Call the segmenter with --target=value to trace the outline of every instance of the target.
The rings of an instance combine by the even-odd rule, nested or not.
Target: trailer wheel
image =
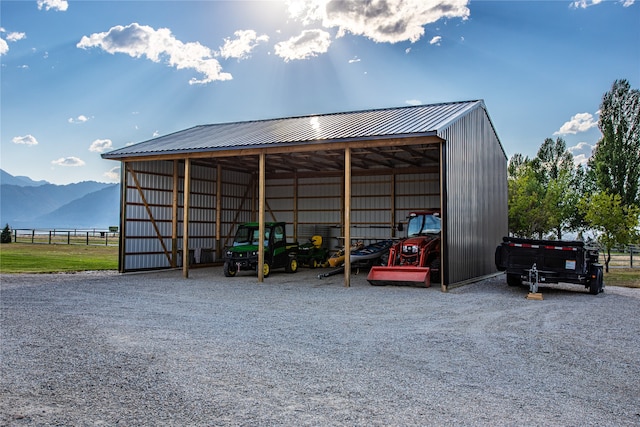
[[[603,291],[603,272],[602,267],[597,267],[595,270],[595,277],[590,280],[589,288],[590,294],[594,295],[598,295],[599,293]]]
[[[237,266],[234,264],[230,262],[225,262],[223,268],[224,276],[227,277],[233,277],[236,275],[237,271]]]
[[[510,286],[520,286],[522,285],[522,281],[519,274],[511,274],[507,273],[507,284]]]

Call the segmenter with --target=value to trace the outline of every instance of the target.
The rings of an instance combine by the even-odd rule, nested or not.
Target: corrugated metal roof
[[[101,156],[106,159],[117,159],[140,156],[241,149],[287,144],[293,145],[393,137],[402,137],[426,135],[433,135],[473,109],[485,106],[482,100],[468,101],[337,113],[265,120],[214,124],[197,126],[109,152]]]

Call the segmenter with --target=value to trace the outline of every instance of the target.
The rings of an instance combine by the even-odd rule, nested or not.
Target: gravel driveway
[[[544,301],[525,300],[527,289],[507,287],[504,275],[442,293],[439,288],[371,287],[362,275],[353,276],[351,288],[344,288],[341,275],[317,280],[318,270],[304,269],[293,275],[275,272],[260,285],[254,275],[224,279],[221,268],[191,269],[189,279],[182,279],[180,270],[141,274],[94,273],[1,276],[0,424],[13,426],[34,425],[114,426],[215,425],[411,426],[416,425],[639,426],[640,418],[640,290],[609,287],[600,296],[589,295],[583,287],[567,285],[541,289]]]

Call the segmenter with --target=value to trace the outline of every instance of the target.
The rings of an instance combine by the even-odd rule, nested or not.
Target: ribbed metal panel
[[[494,252],[502,237],[507,234],[507,159],[486,111],[482,106],[479,106],[440,132],[439,136],[445,139],[445,210],[443,217],[446,225],[445,234],[446,279],[449,286],[496,272],[494,262]]]
[[[124,271],[170,267],[170,263],[165,253],[165,248],[171,253],[173,220],[173,161],[157,161],[155,162],[133,162],[128,165],[135,175],[135,179],[128,169],[126,176],[126,203],[124,209]],[[216,191],[215,171],[210,168],[194,165],[191,171],[191,192],[189,216],[189,248],[212,251],[215,246]],[[175,215],[178,220],[177,237],[177,246],[180,251],[183,246],[182,236],[183,230],[183,205],[184,167],[180,162],[178,176],[178,208]]]
[[[477,105],[482,105],[482,101],[467,101],[463,102],[436,104],[309,116],[198,126],[112,151],[101,156],[107,159],[118,159],[142,155],[239,149],[280,144],[292,144],[373,138],[377,137],[412,136],[432,134]]]

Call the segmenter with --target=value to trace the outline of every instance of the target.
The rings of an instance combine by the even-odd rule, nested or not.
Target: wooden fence
[[[12,238],[13,242],[18,243],[46,244],[104,245],[109,246],[119,246],[119,232],[112,228],[107,230],[93,229],[88,230],[76,229],[12,229]]]
[[[630,245],[625,247],[619,248],[612,250],[609,266],[611,268],[640,268],[640,245]],[[599,256],[599,262],[604,265],[606,257],[606,251],[600,249]]]
[[[119,233],[116,226],[107,230],[93,229],[88,230],[82,229],[64,230],[66,229],[12,229],[12,240],[17,243],[50,244],[102,245],[111,246],[119,246]],[[617,248],[612,253],[611,260],[609,266],[612,268],[640,268],[640,245],[631,245],[621,248]],[[599,258],[600,263],[604,264],[606,252],[600,249]]]

